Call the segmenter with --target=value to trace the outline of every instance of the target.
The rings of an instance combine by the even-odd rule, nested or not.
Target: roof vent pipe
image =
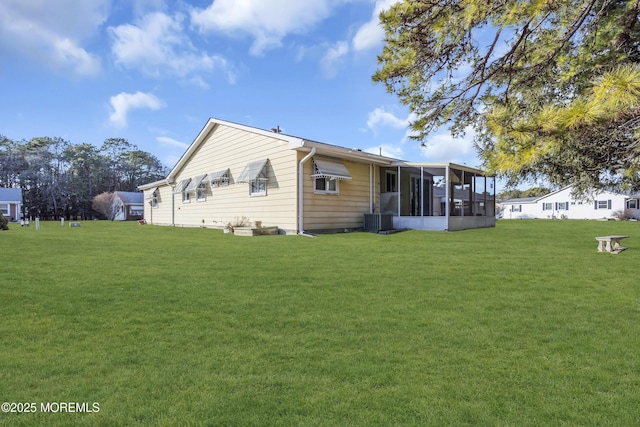
[[[316,237],[309,234],[305,234],[304,229],[304,176],[303,172],[304,164],[316,153],[316,148],[312,147],[310,152],[299,162],[298,175],[298,234],[310,237]]]

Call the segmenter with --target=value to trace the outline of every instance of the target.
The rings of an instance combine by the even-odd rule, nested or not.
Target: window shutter
[[[608,200],[607,203],[607,208],[610,209],[611,209],[611,200]]]
[[[594,209],[597,210],[598,208],[598,202],[596,199],[594,202]]]
[[[569,201],[565,202],[566,210],[569,210],[569,202],[567,202]]]
[[[542,210],[545,211],[546,209],[546,205],[544,202],[542,205]]]
[[[555,202],[555,210],[558,210],[558,202]]]

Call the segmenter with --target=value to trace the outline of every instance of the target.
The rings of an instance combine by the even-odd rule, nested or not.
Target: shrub
[[[8,230],[9,228],[7,219],[2,215],[4,214],[0,213],[0,230]]]
[[[613,213],[614,217],[620,220],[628,220],[632,218],[633,218],[631,210],[627,209],[623,210],[619,210]]]

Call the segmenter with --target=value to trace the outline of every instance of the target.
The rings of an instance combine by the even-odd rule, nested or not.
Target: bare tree
[[[114,220],[118,210],[118,206],[114,203],[115,199],[115,194],[112,192],[104,192],[97,195],[93,198],[92,207],[95,211],[105,216],[109,220]]]

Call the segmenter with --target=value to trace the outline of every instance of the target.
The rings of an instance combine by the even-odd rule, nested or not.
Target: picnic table
[[[628,248],[621,247],[620,242],[623,238],[627,238],[630,236],[618,235],[612,235],[608,236],[600,236],[595,238],[598,242],[598,252],[607,252],[617,254]]]

